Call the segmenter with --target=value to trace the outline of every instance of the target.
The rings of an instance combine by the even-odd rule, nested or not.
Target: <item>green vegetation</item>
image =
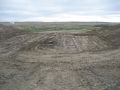
[[[111,25],[115,25],[115,23],[101,22],[16,22],[15,21],[14,26],[18,26],[24,30],[26,31],[33,32],[38,32],[53,31],[79,31],[77,32],[81,31],[79,32],[87,31],[96,30],[99,26],[98,27],[95,25],[109,25],[107,24]]]
[[[32,32],[38,32],[51,31],[89,31],[94,29],[95,27],[91,25],[80,25],[74,26],[70,25],[72,26],[26,26],[25,25],[24,30]]]

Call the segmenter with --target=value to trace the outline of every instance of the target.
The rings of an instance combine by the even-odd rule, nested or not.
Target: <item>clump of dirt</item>
[[[45,39],[45,40],[40,42],[40,46],[42,47],[49,48],[55,48],[53,47],[58,46],[58,41],[54,38],[49,38]]]
[[[32,50],[33,51],[47,49],[54,49],[59,46],[59,44],[58,40],[54,37],[48,37],[43,39],[41,38],[40,38],[32,42],[31,42],[23,47],[23,48],[20,49],[24,51],[28,51]],[[46,37],[46,36],[47,35],[43,36]]]

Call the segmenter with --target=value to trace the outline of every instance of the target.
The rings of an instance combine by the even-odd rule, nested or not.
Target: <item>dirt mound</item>
[[[9,36],[9,33],[7,38],[5,35],[6,39],[6,40],[3,41],[5,42],[1,42],[0,49],[0,56],[5,55],[3,56],[8,56],[12,54],[18,54],[20,55],[25,54],[23,55],[30,54],[26,57],[32,56],[32,54],[47,55],[52,54],[50,55],[59,54],[77,54],[87,52],[96,52],[100,51],[109,50],[115,48],[117,48],[116,47],[112,41],[113,40],[106,40],[106,37],[104,37],[101,35],[97,33],[93,33],[89,32],[88,33],[72,32],[50,32],[32,33],[28,33],[20,32],[16,37],[16,34],[14,35]],[[20,31],[14,30],[10,33],[17,33]],[[116,40],[120,38],[115,39]],[[2,38],[1,40],[3,40]],[[18,32],[15,32],[16,31]],[[10,39],[7,39],[8,38]]]
[[[0,42],[7,39],[12,38],[12,37],[20,35],[25,34],[25,31],[19,29],[12,26],[8,26],[2,25],[0,23]]]
[[[79,53],[87,51],[97,51],[109,49],[112,47],[111,44],[103,40],[96,35],[87,33],[69,33],[60,32],[56,33],[43,33],[43,35],[40,35],[39,38],[36,38],[21,49],[22,52],[22,50],[25,51],[39,51],[51,49],[55,49],[57,51],[55,52],[68,53]]]
[[[100,29],[94,30],[91,32],[94,33],[98,36],[103,40],[107,42],[111,43],[114,48],[118,48],[120,45],[120,41],[119,43],[120,39],[120,25],[119,24],[117,25],[102,25],[96,26]]]

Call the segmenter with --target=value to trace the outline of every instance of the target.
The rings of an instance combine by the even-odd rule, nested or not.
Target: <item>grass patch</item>
[[[52,31],[86,31],[84,32],[89,31],[95,29],[95,27],[90,25],[83,25],[79,26],[62,26],[64,27],[60,26],[55,26],[57,27],[53,26],[42,26],[40,27],[36,26],[38,27],[34,26],[25,26],[24,29],[25,31],[34,32],[39,32]]]

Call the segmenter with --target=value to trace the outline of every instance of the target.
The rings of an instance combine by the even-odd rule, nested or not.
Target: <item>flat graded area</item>
[[[74,31],[67,32],[63,31],[35,32],[29,32],[21,30],[18,29],[18,28],[1,25],[0,28],[0,90],[120,90],[120,47],[119,49],[120,41],[120,26],[113,26],[107,27],[101,26],[100,30],[94,30],[87,32],[72,32]],[[114,31],[113,33],[113,29],[114,27]]]

